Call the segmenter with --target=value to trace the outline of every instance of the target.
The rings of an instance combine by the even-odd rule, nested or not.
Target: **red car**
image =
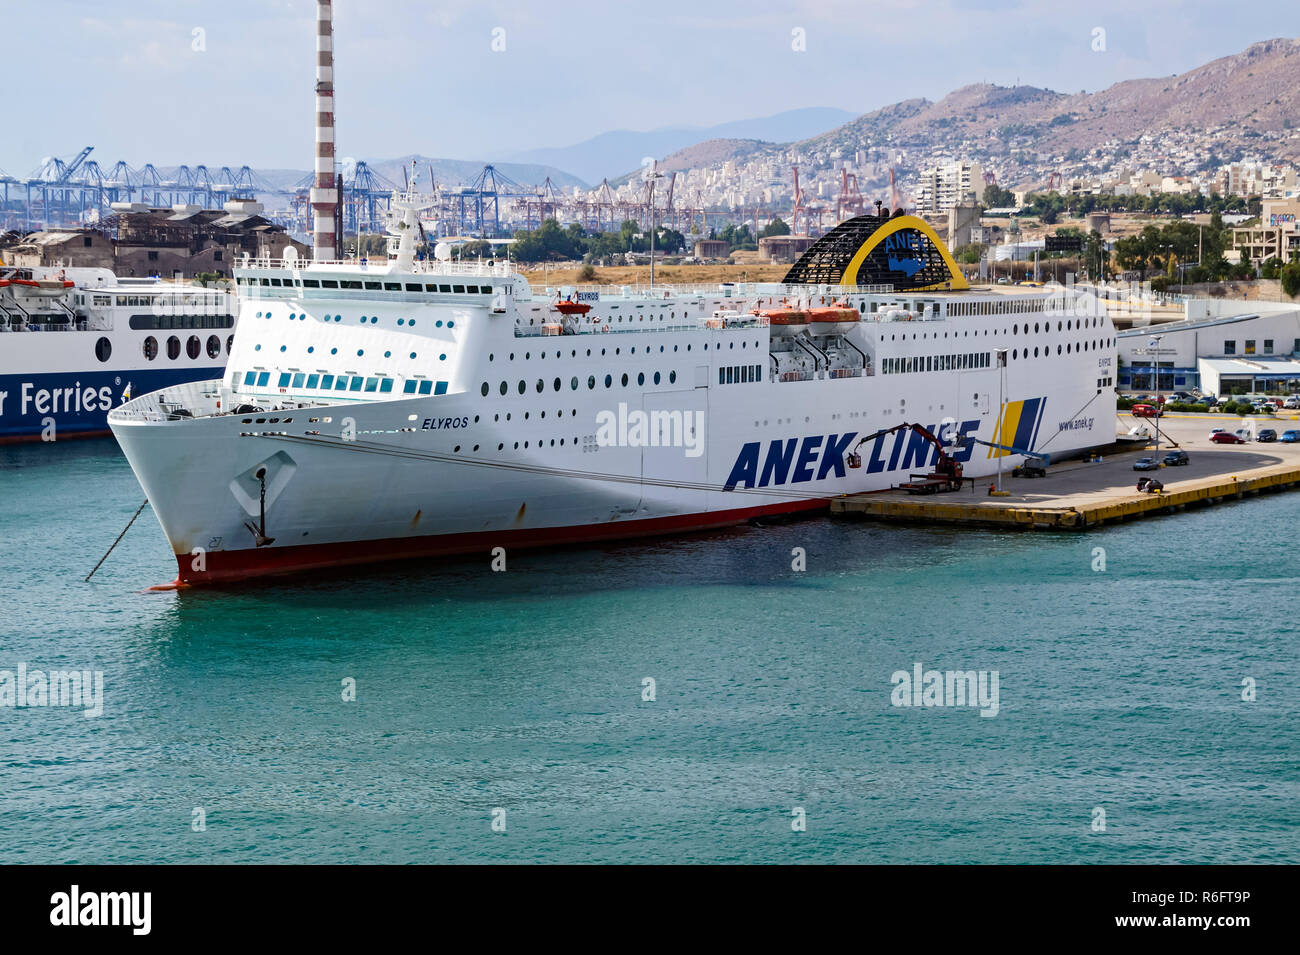
[[[1135,404],[1131,410],[1131,414],[1136,417],[1160,417],[1163,413],[1161,409],[1149,404]]]
[[[1210,437],[1211,442],[1215,443],[1238,444],[1245,444],[1244,440],[1231,432],[1223,431],[1219,431],[1212,434]]]

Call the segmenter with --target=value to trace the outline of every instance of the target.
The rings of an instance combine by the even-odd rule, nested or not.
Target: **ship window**
[[[412,379],[405,382],[403,392],[405,394],[414,394],[416,391],[418,383],[416,380]],[[485,389],[484,393],[485,397],[487,393]],[[486,390],[486,382],[484,387]]]
[[[351,280],[340,281],[340,288],[345,289],[360,290],[362,286],[360,281]]]
[[[596,383],[596,379],[594,375],[590,375],[588,379],[588,384],[589,390],[595,388]]]
[[[440,284],[438,287],[438,291],[442,293],[451,293],[451,286],[448,284]]]
[[[670,371],[669,378],[670,383],[675,383],[677,377],[675,370],[674,371]]]
[[[347,390],[349,382],[349,377],[345,375],[341,376],[338,376],[335,382],[334,390],[341,391]]]
[[[429,395],[432,391],[433,382],[426,380],[424,381],[420,381],[419,386],[419,394],[424,395]]]
[[[499,393],[503,396],[507,394],[508,388],[508,382],[502,381],[499,387]]]
[[[579,386],[579,380],[575,375],[571,380],[571,390],[576,390]]]
[[[656,371],[653,376],[653,381],[655,385],[660,384],[661,377],[660,372]]]
[[[172,360],[179,358],[181,347],[179,338],[176,336],[169,336],[167,344],[167,348],[168,358]]]
[[[280,374],[277,387],[284,388],[289,386],[291,379],[291,373],[285,372]]]
[[[463,294],[465,290],[464,285],[454,285],[452,291],[457,294]]]
[[[258,387],[264,387],[268,385],[270,372],[264,371],[258,374],[256,385]]]
[[[305,373],[297,373],[293,375],[291,386],[296,389],[303,387],[305,380]]]
[[[207,339],[206,350],[209,358],[215,359],[220,356],[221,350],[221,344],[220,340],[217,336],[213,335]]]
[[[638,385],[644,385],[645,379],[645,374],[642,372],[638,374]]]
[[[419,283],[407,283],[405,286],[405,290],[409,292],[423,292],[424,290],[423,285]]]
[[[718,384],[722,384],[726,383],[725,369],[720,367],[718,370],[719,380]]]
[[[608,374],[604,378],[605,387],[608,388],[612,387],[612,376]]]
[[[361,391],[363,384],[363,378],[360,376],[352,376],[348,390],[351,392],[356,392]]]
[[[281,287],[281,280],[278,278],[271,278],[270,283],[272,287]]]
[[[448,387],[448,383],[444,381],[437,382],[433,393],[436,395],[443,395],[447,393]]]
[[[152,361],[157,357],[158,351],[158,341],[152,336],[147,336],[143,343],[143,353],[146,360]]]
[[[526,383],[524,380],[520,380],[517,387],[518,389],[518,393],[522,395],[526,392]]]
[[[488,396],[490,388],[488,383],[484,382],[481,387],[481,395],[484,397]]]
[[[553,382],[553,386],[554,390],[559,391],[562,386],[562,380],[558,377],[556,377]]]
[[[393,379],[385,378],[380,381],[380,393],[390,393],[393,389]]]
[[[254,385],[256,378],[256,372],[250,371],[245,373],[243,383],[245,385]]]
[[[318,280],[310,279],[303,279],[303,288],[317,288],[321,286]]]
[[[321,287],[327,289],[337,289],[339,286],[337,280],[321,280]]]
[[[367,290],[379,290],[381,287],[381,283],[377,282],[372,282],[368,281],[364,283],[364,288]]]
[[[383,284],[386,291],[401,291],[401,283],[387,282]]]
[[[321,377],[320,386],[321,390],[329,390],[332,388],[334,381],[334,376],[327,374]]]

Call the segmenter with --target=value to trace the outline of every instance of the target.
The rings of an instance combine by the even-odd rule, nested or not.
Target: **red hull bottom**
[[[706,513],[568,527],[484,532],[326,544],[211,552],[206,555],[206,568],[202,573],[191,568],[196,558],[188,554],[176,555],[179,571],[178,579],[167,586],[229,583],[274,575],[349,565],[480,552],[486,554],[498,546],[510,549],[531,549],[709,530],[732,526],[754,518],[823,510],[830,504],[824,498]]]
[[[67,432],[59,436],[55,442],[46,442],[55,444],[68,441],[95,438],[112,437],[111,429],[105,428],[98,430],[92,430],[77,432]],[[10,445],[34,443],[42,442],[40,431],[31,433],[0,435],[0,445]]]

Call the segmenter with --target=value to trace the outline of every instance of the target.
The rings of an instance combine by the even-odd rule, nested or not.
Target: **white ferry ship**
[[[183,382],[209,378],[221,372],[232,345],[236,311],[234,294],[156,279],[117,278],[109,269],[0,266],[0,443],[108,435],[107,412],[131,397]]]
[[[843,223],[809,250],[782,284],[745,284],[706,288],[585,288],[535,292],[507,261],[470,264],[415,260],[413,235],[418,201],[405,196],[393,254],[386,263],[243,260],[235,270],[242,310],[225,376],[140,396],[110,413],[109,420],[177,556],[181,583],[217,582],[340,564],[651,535],[735,524],[759,516],[823,508],[836,495],[887,488],[935,462],[938,452],[918,434],[902,431],[856,448],[858,438],[906,421],[921,423],[948,440],[967,477],[983,477],[1024,458],[965,440],[969,437],[1060,458],[1114,441],[1115,331],[1103,308],[1062,290],[971,290],[927,223],[913,216],[865,216]],[[858,282],[892,273],[904,288]]]

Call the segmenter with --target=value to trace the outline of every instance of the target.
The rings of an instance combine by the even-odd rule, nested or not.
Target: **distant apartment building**
[[[1236,252],[1238,258],[1247,258],[1257,265],[1270,258],[1277,258],[1284,262],[1300,257],[1300,230],[1296,227],[1300,219],[1300,196],[1282,199],[1267,199],[1263,201],[1260,221],[1257,225],[1233,229],[1231,250]]]
[[[928,168],[921,171],[917,194],[917,212],[923,215],[927,214],[934,215],[945,214],[956,205],[963,202],[981,200],[985,190],[982,167],[974,162],[954,162]]]

